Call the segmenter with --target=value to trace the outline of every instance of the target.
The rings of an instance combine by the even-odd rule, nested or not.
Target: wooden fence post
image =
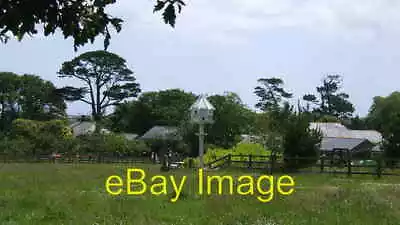
[[[377,174],[378,178],[381,178],[382,172],[382,161],[379,157],[376,161],[377,161]]]
[[[275,154],[271,154],[270,157],[270,169],[269,167],[270,171],[269,172],[271,176],[273,174],[274,164],[275,166],[275,161],[276,159]]]
[[[324,169],[324,163],[325,157],[323,154],[320,158],[320,172],[323,173]]]
[[[251,169],[252,169],[252,155],[250,155],[252,154],[248,155],[249,160],[248,163],[248,168]]]
[[[347,150],[347,162],[348,172],[348,176],[351,176],[352,175],[351,160],[351,154],[350,150]]]
[[[228,154],[227,162],[228,161],[227,163],[229,168],[232,164],[232,154]]]

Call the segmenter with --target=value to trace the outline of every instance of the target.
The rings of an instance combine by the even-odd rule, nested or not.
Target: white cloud
[[[287,27],[299,28],[313,33],[355,39],[363,38],[365,39],[376,38],[384,33],[395,34],[399,33],[398,25],[400,21],[400,1],[394,0],[216,0],[187,0],[187,5],[179,17],[175,31],[181,35],[187,35],[204,39],[223,41],[231,40],[235,42],[239,41],[255,32]],[[119,8],[125,15],[134,16],[134,20],[141,23],[141,26],[147,26],[153,29],[166,29],[161,22],[160,14],[151,14],[153,1],[140,0],[143,2],[128,3],[124,1]]]

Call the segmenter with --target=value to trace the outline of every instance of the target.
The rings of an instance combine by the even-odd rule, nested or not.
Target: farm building
[[[68,117],[69,126],[72,130],[74,138],[75,137],[94,133],[96,129],[96,123],[90,119],[92,118],[88,116],[77,115],[73,115]],[[102,128],[101,130],[100,128],[100,133],[106,134],[110,134],[112,132],[107,129]]]
[[[343,125],[339,123],[310,123],[310,129],[314,129],[320,131],[322,135],[322,140],[319,146],[320,151],[326,153],[333,152],[336,150],[349,150],[353,156],[369,156],[375,152],[381,152],[380,145],[382,141],[382,135],[378,132],[374,130],[352,130],[348,129]]]
[[[177,127],[169,126],[155,126],[153,127],[140,137],[140,139],[145,140],[170,140],[177,141],[182,140],[182,138],[179,133],[179,131]]]
[[[182,140],[183,139],[179,132],[179,130],[177,127],[169,126],[155,126],[149,130],[138,139],[145,140],[151,147],[152,151],[151,156],[151,160],[152,158],[153,162],[158,162],[161,157],[162,159],[164,153],[168,152],[168,151],[172,150],[172,146],[177,142]]]
[[[72,129],[74,137],[80,136],[82,135],[89,134],[93,133],[96,129],[96,125],[94,122],[84,121],[79,121],[70,125],[71,130]]]

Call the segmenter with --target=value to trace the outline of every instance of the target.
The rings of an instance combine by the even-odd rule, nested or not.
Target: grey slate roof
[[[370,146],[369,150],[374,151],[382,151],[379,145],[382,141],[382,135],[378,132],[374,130],[352,130],[348,129],[343,125],[339,123],[310,123],[310,129],[315,129],[321,131],[323,136],[322,140],[320,144],[320,149],[324,151],[331,151],[335,148],[348,149],[353,149],[362,144],[368,141]]]
[[[365,138],[372,142],[373,143],[378,143],[382,141],[382,136],[378,131],[372,130],[350,130],[350,136],[354,138]]]
[[[326,137],[345,137],[349,135],[347,128],[343,125],[338,123],[310,123],[310,129],[314,129],[319,130],[321,131],[323,136]]]
[[[155,126],[152,128],[144,134],[141,138],[141,139],[148,140],[181,140],[182,138],[180,135],[177,127],[165,126]]]
[[[365,142],[370,142],[366,139],[350,138],[338,138],[330,137],[327,137],[323,138],[320,144],[320,149],[324,151],[331,151],[335,149],[345,149],[352,150],[361,144]]]
[[[378,143],[382,141],[382,136],[378,131],[372,130],[352,130],[348,129],[343,125],[339,123],[310,123],[310,129],[316,129],[321,131],[324,138],[325,137],[346,138],[364,139],[368,139],[370,142],[374,143]]]

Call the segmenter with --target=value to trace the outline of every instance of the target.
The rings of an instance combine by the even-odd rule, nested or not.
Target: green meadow
[[[393,224],[400,224],[400,177],[383,177],[379,180],[369,175],[353,175],[350,179],[344,175],[314,174],[294,175],[295,185],[293,194],[285,197],[276,192],[273,200],[267,204],[257,200],[256,196],[224,195],[211,194],[201,196],[197,194],[197,171],[186,169],[164,172],[160,172],[159,166],[140,164],[125,165],[71,164],[1,164],[0,169],[0,225],[7,225],[51,225],[79,225],[110,224],[157,225],[164,224],[187,225],[192,224],[239,225],[246,224],[250,225],[329,224],[358,224],[362,225]],[[127,195],[123,193],[115,197],[107,193],[105,185],[107,178],[112,175],[120,175],[125,182],[127,168],[140,168],[146,172],[145,181],[150,183],[151,177],[155,175],[174,176],[178,180],[187,175],[187,180],[178,202],[171,203],[170,199],[174,194],[171,185],[168,186],[168,195],[153,196],[149,191],[142,195]],[[262,175],[259,171],[221,170],[206,173],[210,175],[248,175],[257,176]]]

